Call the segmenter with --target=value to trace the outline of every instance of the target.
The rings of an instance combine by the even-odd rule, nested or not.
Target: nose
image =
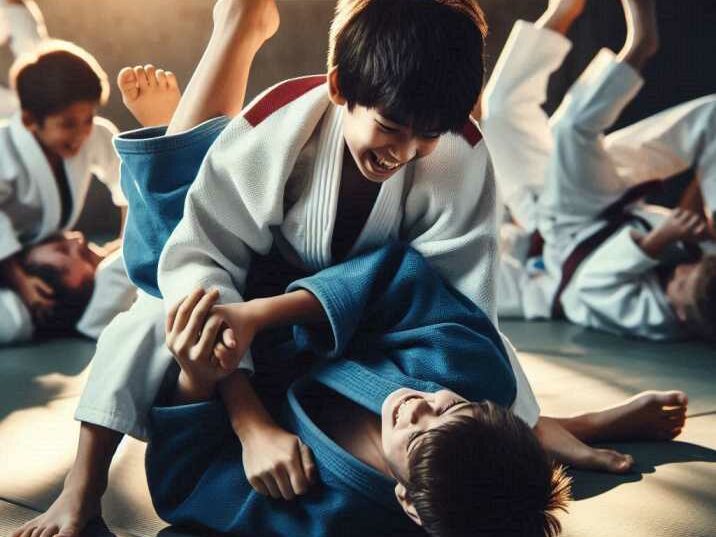
[[[398,162],[403,163],[410,161],[416,156],[418,144],[415,139],[411,137],[411,138],[393,146],[389,151],[391,158]]]
[[[433,409],[427,400],[421,397],[417,402],[412,405],[410,416],[410,423],[415,424],[419,422],[422,417],[426,415],[431,414]]]

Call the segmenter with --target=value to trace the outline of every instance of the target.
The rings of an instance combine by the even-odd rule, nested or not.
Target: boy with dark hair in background
[[[81,213],[93,174],[98,177],[110,188],[114,203],[122,207],[126,202],[119,187],[119,160],[110,142],[117,129],[108,121],[96,116],[98,107],[106,103],[109,90],[105,74],[94,58],[84,50],[70,43],[58,41],[46,41],[32,51],[18,58],[11,68],[11,84],[19,98],[21,110],[0,126],[0,278],[5,285],[18,293],[27,307],[38,320],[49,312],[55,303],[52,288],[37,275],[28,274],[21,265],[18,254],[24,247],[41,242],[59,231],[71,230]]]

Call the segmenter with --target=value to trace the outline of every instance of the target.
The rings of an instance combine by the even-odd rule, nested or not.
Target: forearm
[[[325,311],[320,302],[313,294],[306,290],[301,289],[284,294],[268,298],[256,299],[252,301],[259,323],[260,329],[296,324],[316,324],[328,321]]]
[[[258,397],[247,376],[242,370],[237,370],[219,384],[218,389],[231,421],[232,427],[242,444],[254,433],[276,425]]]
[[[660,233],[658,228],[646,234],[642,234],[636,231],[632,231],[632,237],[634,241],[646,255],[654,259],[658,259],[663,253],[670,242]]]

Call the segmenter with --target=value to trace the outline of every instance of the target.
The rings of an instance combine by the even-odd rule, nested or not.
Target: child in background
[[[71,230],[81,213],[93,174],[98,177],[109,187],[116,205],[122,206],[126,203],[119,187],[119,160],[112,146],[112,137],[118,132],[112,123],[96,116],[97,109],[106,102],[109,90],[105,74],[92,56],[84,50],[68,42],[47,41],[32,52],[21,56],[11,67],[11,83],[20,100],[21,111],[0,125],[0,280],[5,286],[18,293],[34,318],[39,319],[49,314],[54,306],[53,289],[39,277],[28,274],[19,261],[18,255],[24,247],[41,242],[59,231]]]
[[[564,34],[585,6],[585,0],[554,0],[537,24],[517,23],[486,88],[482,124],[505,200],[517,225],[507,224],[503,231],[513,244],[526,243],[535,228],[545,243],[541,255],[545,270],[526,270],[526,251],[505,251],[499,282],[500,314],[531,317],[567,317],[571,322],[616,333],[659,340],[698,336],[709,339],[716,337],[716,258],[689,246],[709,237],[703,213],[635,204],[646,191],[646,186],[695,166],[709,211],[716,207],[716,96],[711,95],[680,105],[614,133],[603,135],[644,83],[638,73],[659,46],[653,0],[623,0],[628,30],[626,43],[618,55],[604,48],[564,98],[562,104],[549,121],[541,109],[550,73],[557,69],[571,47]]]

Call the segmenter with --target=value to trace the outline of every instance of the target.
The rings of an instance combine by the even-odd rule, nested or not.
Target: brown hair
[[[96,102],[102,105],[106,104],[109,94],[109,84],[106,74],[97,61],[89,52],[72,43],[59,40],[52,40],[46,42],[32,52],[21,56],[15,61],[10,70],[10,83],[17,93],[23,110],[30,112],[35,120],[41,124],[46,117],[60,112],[74,103],[84,101]]]
[[[716,255],[707,255],[701,259],[696,268],[698,272],[694,286],[693,300],[687,310],[686,322],[697,335],[711,341],[716,341]]]
[[[561,525],[554,512],[560,510],[565,512],[570,496],[570,481],[562,467],[554,467],[532,430],[510,411],[490,402],[474,404],[473,417],[461,416],[440,427],[426,433],[409,455],[410,478],[406,486],[408,499],[412,501],[427,533],[432,536],[449,537],[486,536],[554,537],[560,533]]]

